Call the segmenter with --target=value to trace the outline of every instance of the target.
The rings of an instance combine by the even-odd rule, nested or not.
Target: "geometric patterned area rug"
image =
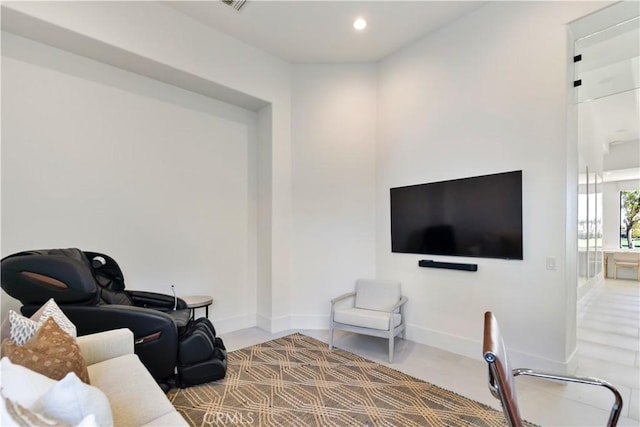
[[[174,406],[192,426],[321,426],[498,426],[507,425],[503,414],[485,405],[335,347],[331,352],[327,344],[298,333],[228,353],[228,369],[225,379],[183,389],[173,389],[167,394]]]

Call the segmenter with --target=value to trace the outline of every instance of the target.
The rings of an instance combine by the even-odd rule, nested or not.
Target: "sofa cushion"
[[[75,372],[82,381],[89,383],[89,378],[85,362],[75,339],[62,330],[53,318],[49,317],[45,321],[36,334],[22,347],[9,340],[3,341],[3,348],[7,356],[13,363],[21,365],[59,381],[70,372]]]
[[[389,330],[389,320],[390,316],[393,316],[393,327],[398,326],[401,322],[401,315],[397,313],[390,313],[382,311],[370,310],[355,308],[345,308],[341,309],[336,309],[334,313],[334,321],[337,322],[355,326],[380,330]]]
[[[143,426],[153,427],[164,426],[176,427],[177,426],[186,426],[188,425],[185,420],[176,410],[172,412],[164,415],[151,421]]]
[[[175,411],[173,407],[153,378],[135,354],[128,354],[91,365],[88,368],[93,384],[105,393],[110,402],[115,426],[140,426],[150,423],[156,419]]]

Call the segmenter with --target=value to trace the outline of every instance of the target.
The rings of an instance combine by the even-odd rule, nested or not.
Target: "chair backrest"
[[[496,318],[491,312],[486,312],[484,320],[483,357],[487,361],[489,369],[489,388],[494,396],[500,400],[509,425],[513,427],[520,427],[523,425],[519,410],[516,393],[514,378],[508,359],[504,342],[500,332]]]
[[[112,291],[124,291],[125,289],[124,276],[119,266],[115,260],[109,256],[101,253],[84,251],[83,253],[90,262],[93,273],[97,282],[102,288],[106,288]]]
[[[401,299],[401,289],[400,282],[390,280],[372,279],[359,279],[356,283],[356,288],[355,307],[357,308],[381,311],[388,311]]]

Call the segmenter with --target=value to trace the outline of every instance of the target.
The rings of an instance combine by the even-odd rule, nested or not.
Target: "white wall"
[[[10,28],[11,32],[24,35],[108,63],[205,93],[218,92],[231,99],[240,99],[244,105],[268,105],[260,114],[257,133],[260,140],[259,158],[256,163],[259,177],[257,211],[261,213],[268,209],[268,215],[261,216],[256,226],[269,228],[258,230],[258,238],[271,240],[258,242],[257,273],[258,287],[270,297],[261,299],[257,314],[259,325],[270,330],[281,330],[289,327],[289,300],[291,265],[290,255],[291,201],[290,94],[290,64],[206,26],[158,2],[4,2],[3,7],[3,28]]]
[[[213,294],[216,302],[211,314],[222,330],[240,325],[255,325],[256,299],[256,211],[256,113],[230,105],[10,34],[2,33],[2,102],[3,106],[2,147],[2,256],[25,249],[73,247],[106,253],[118,261],[124,273],[128,288],[171,293],[170,285],[175,284],[178,294]]]
[[[355,280],[360,277],[375,277],[375,170],[376,66],[372,64],[352,65],[298,65],[293,68],[292,91],[292,171],[293,177],[292,276],[291,299],[292,324],[299,328],[327,328],[331,298],[354,289]]]
[[[410,301],[407,307],[410,339],[479,358],[483,311],[490,309],[497,313],[517,362],[533,360],[535,367],[562,368],[571,355],[575,330],[568,307],[575,309],[575,288],[567,248],[575,242],[575,231],[566,225],[568,205],[572,203],[577,185],[566,185],[576,154],[566,147],[567,62],[566,23],[603,6],[597,2],[497,2],[485,6],[379,63],[377,95],[371,89],[372,69],[368,66],[307,66],[293,67],[257,50],[155,2],[43,3],[5,3],[32,27],[44,23],[42,35],[52,35],[51,28],[65,29],[47,43],[60,42],[95,54],[94,41],[269,102],[258,115],[257,204],[246,209],[257,212],[257,324],[273,331],[321,322],[328,307],[326,297],[335,290],[317,291],[322,286],[350,287],[345,278],[369,273],[401,280]],[[481,265],[478,273],[417,268],[419,256],[390,254],[388,191],[390,187],[515,169],[524,169],[525,261],[471,260]],[[319,195],[348,205],[326,211],[328,218],[306,217],[320,203],[304,191],[304,185],[313,185]],[[337,90],[356,76],[362,81],[356,90],[345,97]],[[346,133],[336,137],[325,126],[339,120]],[[373,168],[369,143],[375,125],[377,144]],[[545,270],[546,257],[556,258],[557,270]],[[331,240],[349,246],[328,254]],[[370,271],[371,247],[375,247],[375,272]],[[352,200],[362,203],[359,207],[347,204]],[[367,229],[374,219],[375,232]],[[345,258],[356,261],[345,267]],[[376,194],[367,193],[374,184]]]
[[[567,64],[566,23],[602,6],[594,3],[499,2],[489,4],[384,60],[379,69],[377,183],[377,257],[378,275],[400,279],[410,300],[407,306],[408,338],[473,357],[480,357],[483,311],[491,310],[497,315],[516,364],[558,369],[565,369],[575,345],[567,345],[576,331],[566,327],[567,307],[575,306],[575,283],[565,282],[565,253],[567,245],[566,226],[567,198],[576,198],[576,188],[565,188],[567,164],[573,154],[566,153]],[[425,256],[390,253],[388,188],[399,186],[513,170],[523,169],[524,261],[455,258],[428,256],[432,259],[479,263],[477,273],[419,268],[416,263]],[[556,270],[546,270],[547,257],[556,259]]]

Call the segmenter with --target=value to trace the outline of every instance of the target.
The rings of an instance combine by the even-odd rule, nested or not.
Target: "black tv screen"
[[[394,188],[390,189],[392,252],[523,260],[522,209],[522,171],[508,172],[453,180]]]

